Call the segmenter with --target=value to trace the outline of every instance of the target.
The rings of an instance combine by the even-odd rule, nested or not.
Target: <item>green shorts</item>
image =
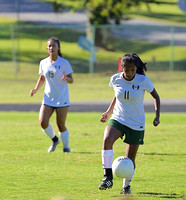
[[[134,130],[122,124],[115,120],[111,119],[108,124],[108,126],[112,126],[119,130],[122,134],[121,140],[122,138],[123,140],[123,136],[125,136],[124,142],[128,144],[140,144],[140,145],[144,144],[144,140],[143,142],[144,136],[144,131],[145,130],[141,131]]]

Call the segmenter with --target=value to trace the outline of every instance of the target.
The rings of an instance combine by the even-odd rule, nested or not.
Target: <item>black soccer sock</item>
[[[53,138],[52,139],[53,142],[57,142],[59,138],[56,136]]]
[[[108,177],[107,178],[112,180],[113,179],[112,168],[105,168],[104,171],[104,177]]]

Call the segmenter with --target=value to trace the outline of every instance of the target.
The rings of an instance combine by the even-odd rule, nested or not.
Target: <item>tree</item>
[[[112,20],[115,24],[119,24],[120,22],[121,17],[123,16],[123,12],[122,11],[125,0],[96,0],[98,1],[92,0],[85,0],[85,3],[84,3],[86,11],[88,12],[89,20],[91,24],[109,24]]]
[[[121,19],[123,15],[123,11],[122,13],[124,2],[126,0],[96,0],[98,1],[92,0],[85,0],[84,5],[89,18],[89,26],[92,25],[100,25],[113,23],[115,24],[119,24]],[[106,44],[104,44],[104,35],[101,28],[96,28],[95,33],[95,42],[96,46],[100,46],[106,48],[107,48]]]
[[[86,12],[88,16],[88,27],[91,27],[91,25],[95,25],[114,24],[120,24],[126,10],[130,8],[130,7],[137,6],[141,3],[145,3],[150,10],[149,4],[153,3],[160,4],[171,4],[171,1],[170,2],[161,0],[65,0],[67,1],[61,0],[51,0],[53,3],[54,11],[59,12],[64,10],[65,9],[69,9],[73,10],[84,9]],[[105,43],[104,45],[104,40],[102,31],[100,28],[96,28],[95,36],[96,34],[95,40],[96,46],[106,47]],[[93,37],[89,36],[91,32],[89,28],[87,30],[87,35],[88,39],[92,38]]]

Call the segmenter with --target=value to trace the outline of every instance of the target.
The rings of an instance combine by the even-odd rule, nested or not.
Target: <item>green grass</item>
[[[178,4],[178,0],[160,0],[160,2],[167,2],[172,4],[155,4],[151,3],[148,7],[147,4],[142,3],[139,7],[133,8],[129,10],[126,11],[126,15],[127,15],[132,18],[141,18],[145,19],[158,21],[176,25],[181,25],[185,26],[186,24],[186,22],[185,13],[179,9]]]
[[[16,19],[7,17],[0,16],[0,25],[6,25],[11,24],[9,25],[14,24],[18,21]]]
[[[54,153],[48,155],[47,150],[50,144],[50,140],[44,135],[39,126],[37,121],[39,113],[0,112],[0,116],[2,135],[1,133],[0,164],[0,180],[1,195],[0,199],[5,200],[26,200],[62,200],[63,196],[70,200],[80,200],[85,199],[90,200],[121,199],[119,193],[122,186],[122,180],[114,176],[114,184],[113,188],[107,191],[98,191],[99,180],[102,178],[101,151],[102,141],[104,129],[106,125],[99,122],[101,113],[68,113],[67,126],[70,132],[70,145],[72,153],[68,154],[63,154],[61,144]],[[146,113],[146,128],[145,145],[140,147],[137,157],[137,168],[132,183],[133,197],[126,200],[152,200],[175,199],[184,199],[186,185],[185,184],[185,157],[186,153],[183,142],[186,126],[185,121],[186,113],[163,113],[161,116],[161,124],[157,127],[153,127],[152,122],[154,114]],[[124,154],[125,144],[119,139],[114,146],[114,158]],[[55,115],[52,115],[51,122],[57,132],[55,124]]]
[[[18,45],[20,49],[20,56],[19,58],[21,62],[38,63],[42,58],[47,56],[46,47],[46,43],[47,39],[53,35],[57,36],[61,41],[61,49],[63,54],[65,58],[71,61],[89,61],[90,52],[83,50],[79,47],[77,42],[80,35],[86,34],[82,31],[75,30],[71,28],[70,29],[62,28],[56,28],[48,27],[42,28],[38,26],[30,26],[25,24],[20,30],[20,41],[15,40],[14,43],[11,39],[11,30],[9,26],[3,27],[0,26],[1,35],[0,44],[0,49],[1,53],[0,58],[1,61],[12,61],[12,54],[13,48],[18,54]],[[113,34],[109,33],[109,29],[105,29],[108,33],[106,40],[107,45],[112,49],[112,51],[108,51],[102,48],[98,48],[96,54],[96,58],[98,63],[102,61],[113,64],[113,63],[117,63],[118,58],[122,56],[125,52],[135,52],[139,54],[144,60],[149,62],[153,59],[156,59],[157,62],[167,62],[168,65],[171,58],[171,50],[169,44],[157,43],[146,41],[134,40],[129,40],[114,36]],[[180,61],[185,60],[185,46],[174,46],[174,61]],[[16,31],[15,33],[15,39],[17,36]],[[122,28],[119,25],[118,29]],[[169,32],[169,27],[166,31]],[[77,72],[81,69],[76,69]]]
[[[24,64],[20,66],[20,71],[15,79],[13,65],[11,67],[8,63],[3,63],[0,68],[0,93],[4,95],[0,95],[0,103],[41,103],[43,96],[43,87],[31,98],[29,95],[30,90],[35,87],[38,77],[38,66],[34,65]],[[71,102],[80,101],[88,101],[111,100],[114,94],[113,89],[108,86],[109,80],[113,73],[105,73],[89,75],[90,74],[77,74],[73,74],[74,80],[74,84],[69,84],[70,96]],[[185,88],[186,82],[186,71],[176,71],[172,72],[166,71],[147,71],[147,76],[151,79],[161,98],[162,99],[172,98],[173,99],[182,98],[186,98]],[[152,97],[148,94],[144,98],[148,99]],[[115,72],[118,70],[116,68]]]

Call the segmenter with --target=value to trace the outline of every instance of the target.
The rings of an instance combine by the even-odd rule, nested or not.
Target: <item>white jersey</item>
[[[42,103],[43,104],[48,105],[54,107],[65,107],[70,105],[68,83],[60,78],[65,74],[67,75],[73,72],[72,68],[69,62],[65,59],[59,56],[55,62],[51,63],[51,61],[49,57],[46,58],[40,61],[39,74],[44,76],[46,82],[44,92],[44,97]]]
[[[147,76],[139,74],[136,74],[133,80],[129,81],[125,80],[123,77],[123,73],[124,72],[113,75],[110,80],[109,86],[113,87],[113,88],[115,92],[116,101],[115,105],[111,119],[113,119],[124,125],[125,125],[134,130],[144,130],[145,126],[145,115],[143,103],[144,98],[145,90],[149,93],[153,91],[154,87],[151,81]]]

